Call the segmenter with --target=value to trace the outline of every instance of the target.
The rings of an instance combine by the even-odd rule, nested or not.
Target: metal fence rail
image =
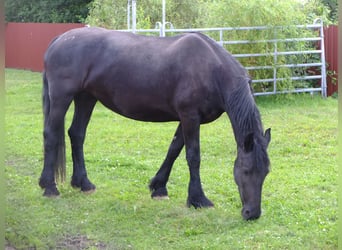
[[[251,41],[249,40],[228,40],[224,37],[229,37],[229,32],[236,31],[246,32],[251,31],[273,30],[275,31],[280,30],[285,27],[270,27],[266,26],[248,27],[233,27],[211,28],[181,29],[165,29],[165,25],[157,25],[155,29],[147,29],[125,30],[136,33],[153,35],[166,36],[178,33],[193,32],[201,32],[206,34],[211,37],[228,50],[232,46],[244,44],[244,45],[262,43],[267,44],[273,47],[273,51],[260,51],[257,53],[234,53],[233,55],[236,59],[240,60],[244,58],[273,57],[272,65],[244,65],[246,69],[250,72],[261,70],[273,70],[273,78],[256,78],[252,80],[255,85],[262,84],[271,84],[271,86],[265,90],[255,92],[255,95],[267,95],[285,93],[320,92],[323,97],[327,97],[326,68],[324,42],[323,24],[321,20],[316,20],[314,24],[292,26],[299,30],[313,30],[318,32],[312,32],[312,34],[317,34],[312,37],[299,37],[280,39],[275,38]],[[278,51],[278,43],[299,43],[301,42],[309,42],[313,44],[312,48],[304,50],[288,50]],[[318,86],[311,87],[296,87],[288,89],[284,89],[279,86],[282,81],[295,81],[306,82],[311,80],[319,81]],[[280,63],[279,58],[283,56],[298,56],[300,55],[312,56],[317,60],[308,62],[304,60],[293,63]],[[305,74],[300,75],[293,73],[293,75],[285,78],[280,76],[279,71],[283,68],[296,69],[300,68]],[[308,72],[313,68],[311,75]]]

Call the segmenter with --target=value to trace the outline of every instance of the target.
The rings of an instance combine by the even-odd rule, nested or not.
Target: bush
[[[86,22],[91,25],[114,29],[127,29],[127,0],[118,0],[114,1],[110,0],[94,0],[90,7],[90,12]],[[180,28],[189,28],[197,26],[200,19],[199,12],[199,0],[189,0],[185,1],[181,0],[168,0],[166,6],[166,20],[172,22],[173,26]],[[137,1],[137,29],[151,29],[155,28],[157,22],[162,22],[162,0],[145,0],[143,1]]]

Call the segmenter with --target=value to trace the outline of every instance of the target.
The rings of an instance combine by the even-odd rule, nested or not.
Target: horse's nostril
[[[243,209],[243,214],[244,218],[248,219],[250,215],[250,210],[248,209]]]
[[[260,210],[255,209],[253,210],[249,208],[243,208],[242,211],[242,215],[245,220],[252,220],[257,219],[259,218],[261,213]]]

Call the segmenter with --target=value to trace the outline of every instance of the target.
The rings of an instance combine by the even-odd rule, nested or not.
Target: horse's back
[[[126,32],[87,27],[71,30],[61,35],[50,44],[45,56],[45,68],[49,82],[58,86],[55,91],[69,90],[68,94],[85,91],[91,94],[109,108],[123,115],[134,119],[152,121],[164,121],[179,120],[181,109],[193,109],[195,113],[202,113],[201,122],[207,122],[217,118],[223,111],[223,105],[219,88],[216,84],[217,74],[224,69],[228,72],[228,76],[240,75],[245,73],[240,64],[227,52],[219,47],[214,41],[203,35],[196,33],[188,33],[164,38],[138,35]]]
[[[219,63],[216,56],[217,52],[213,50],[208,38],[198,33],[186,33],[171,37],[159,37],[138,35],[127,32],[123,32],[94,27],[85,27],[71,30],[54,39],[50,45],[45,55],[45,63],[49,66],[50,61],[54,61],[54,66],[64,66],[73,62],[81,63],[94,63],[94,61],[82,60],[92,56],[104,60],[102,63],[116,62],[116,60],[129,60],[131,64],[138,63],[142,66],[146,63],[152,63],[156,66],[169,62],[180,63],[190,61],[194,62],[196,59],[213,63]],[[61,62],[56,62],[62,58],[68,59]]]

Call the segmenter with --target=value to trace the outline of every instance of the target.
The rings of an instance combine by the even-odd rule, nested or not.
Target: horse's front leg
[[[166,186],[174,162],[179,155],[184,145],[184,143],[181,124],[179,124],[175,133],[172,141],[170,145],[165,159],[160,168],[156,174],[154,178],[151,179],[149,187],[151,191],[151,197],[157,199],[161,199],[168,198],[168,194]]]
[[[190,172],[190,179],[188,191],[188,196],[187,203],[188,207],[193,206],[196,208],[207,207],[211,207],[215,205],[205,196],[202,188],[200,176],[200,145],[199,141],[200,131],[200,123],[196,121],[188,119],[190,120],[182,120],[182,125],[184,138],[185,142],[186,152],[186,157],[188,164]]]
[[[83,147],[84,142],[85,138],[86,130],[88,124],[94,107],[96,102],[96,99],[87,93],[83,93],[75,97],[74,101],[75,107],[75,111],[72,123],[70,128],[68,131],[71,143],[73,164],[73,173],[71,181],[71,185],[75,188],[80,188],[84,192],[92,192],[97,188],[90,181],[87,176],[87,172],[85,166]]]

